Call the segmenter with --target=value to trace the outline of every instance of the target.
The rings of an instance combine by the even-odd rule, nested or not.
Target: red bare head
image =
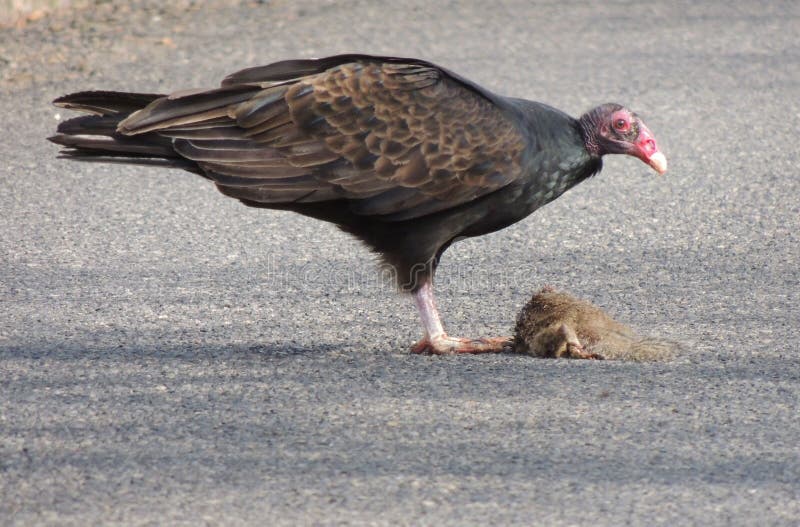
[[[598,107],[584,114],[580,119],[587,150],[596,155],[601,156],[607,154],[627,154],[638,158],[653,168],[657,173],[662,174],[667,171],[667,159],[659,149],[652,133],[637,115],[621,105],[610,103]]]

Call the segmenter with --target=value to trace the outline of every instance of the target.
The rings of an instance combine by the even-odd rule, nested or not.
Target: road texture
[[[577,2],[297,1],[109,4],[58,14],[0,33],[1,172],[0,214],[0,525],[23,525],[778,525],[800,525],[800,146],[800,5],[795,2],[608,2],[593,8]],[[421,333],[413,304],[375,279],[373,256],[332,227],[290,214],[247,209],[195,176],[176,171],[65,162],[45,139],[69,113],[48,104],[62,93],[94,88],[160,91],[213,86],[226,74],[249,65],[344,52],[366,52],[424,57],[453,69],[501,93],[543,101],[576,115],[599,102],[620,101],[640,112],[667,152],[671,170],[661,178],[633,158],[609,158],[603,172],[513,228],[455,246],[444,257],[438,284],[441,311],[451,333],[474,336],[509,333],[517,311],[537,288],[549,283],[595,302],[645,333],[681,340],[689,350],[677,361],[645,364],[535,359],[513,355],[445,357],[411,356],[405,350]]]

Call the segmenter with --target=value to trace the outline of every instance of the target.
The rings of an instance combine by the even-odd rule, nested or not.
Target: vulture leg
[[[503,351],[504,347],[510,345],[511,337],[502,337],[479,339],[474,339],[451,337],[445,333],[434,300],[431,282],[427,280],[418,291],[413,294],[421,316],[425,331],[425,336],[410,349],[412,353],[450,354],[459,353],[495,353]]]

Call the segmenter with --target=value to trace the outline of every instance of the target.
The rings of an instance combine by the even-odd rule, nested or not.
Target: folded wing
[[[227,78],[217,90],[175,94],[157,99],[120,123],[118,131],[124,135],[156,134],[170,139],[177,154],[196,163],[225,195],[260,204],[345,200],[354,214],[376,216],[389,221],[407,220],[455,207],[501,188],[521,176],[521,160],[525,147],[523,135],[508,112],[478,88],[426,62],[362,56],[344,56],[315,61],[289,61],[242,71]]]

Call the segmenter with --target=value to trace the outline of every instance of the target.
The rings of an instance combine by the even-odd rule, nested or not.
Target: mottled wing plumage
[[[156,101],[122,122],[119,129],[126,134],[153,132],[171,138],[177,153],[196,162],[223,193],[250,202],[265,204],[346,199],[352,213],[380,217],[389,221],[415,218],[463,204],[502,187],[521,176],[521,159],[525,146],[523,136],[505,110],[470,85],[429,64],[369,58],[342,62],[292,61],[244,71],[227,78],[222,88],[208,92],[173,95]]]

